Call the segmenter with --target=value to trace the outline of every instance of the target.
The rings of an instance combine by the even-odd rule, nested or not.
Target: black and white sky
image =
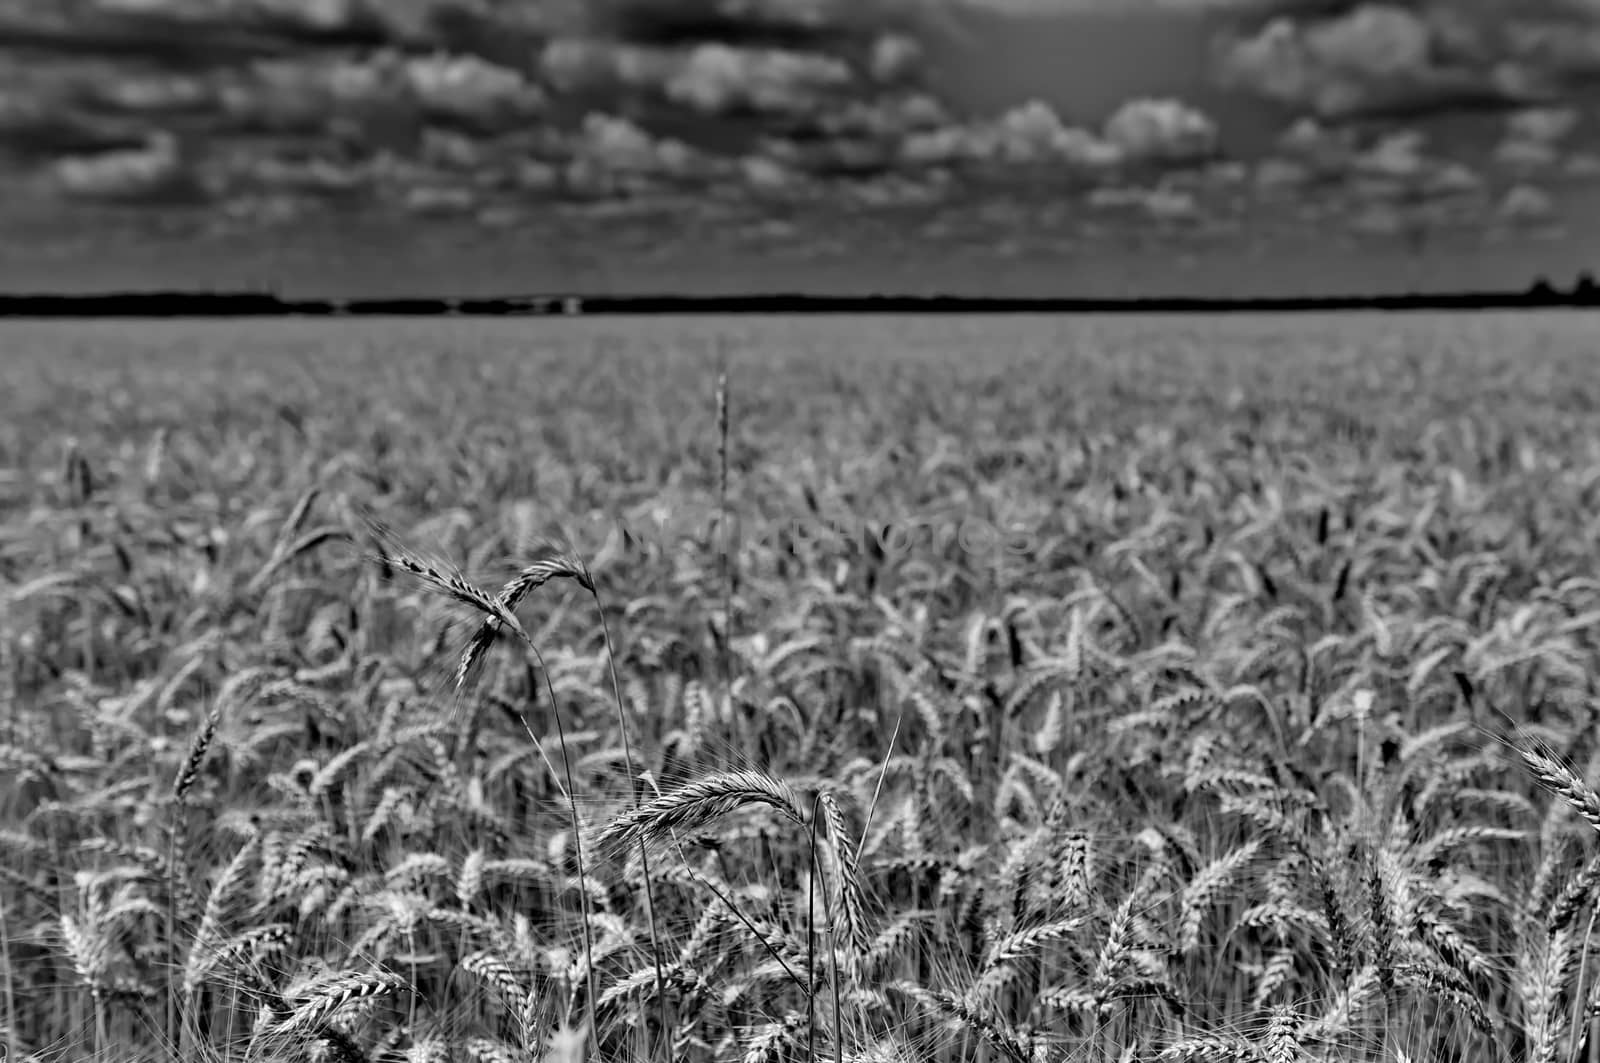
[[[1561,282],[1600,262],[1600,0],[497,0],[0,0],[0,290],[267,286],[298,294],[468,294],[546,291],[945,291],[972,294],[1235,294],[1520,285],[1543,273]]]

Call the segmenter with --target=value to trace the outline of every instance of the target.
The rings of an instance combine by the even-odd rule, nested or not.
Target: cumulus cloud
[[[522,121],[539,110],[545,102],[544,91],[519,71],[493,64],[474,56],[433,55],[408,59],[401,68],[404,82],[425,112],[431,116],[452,119],[477,125],[494,126]]]
[[[1330,15],[1279,15],[1253,31],[1228,37],[1219,46],[1219,65],[1224,81],[1321,117],[1339,119],[1371,114],[1423,111],[1445,107],[1539,101],[1551,93],[1547,77],[1549,64],[1537,61],[1514,33],[1504,32],[1505,12],[1491,18],[1477,13],[1478,5],[1362,3]]]
[[[602,39],[565,38],[549,43],[542,56],[543,71],[555,85],[567,91],[633,88],[709,115],[745,112],[799,115],[815,112],[826,101],[851,86],[856,74],[845,61],[827,54],[766,48],[745,48],[710,42],[686,48],[645,45]]]
[[[1039,101],[1031,102],[1005,113],[993,124],[976,126],[968,149],[976,158],[997,161],[1029,163],[1051,160],[1089,167],[1113,164],[1121,160],[1116,146],[1089,131],[1065,125],[1054,109]]]
[[[419,128],[428,121],[456,125],[487,133],[515,130],[528,125],[547,103],[544,90],[523,72],[493,64],[478,57],[440,54],[409,55],[385,49],[359,55],[316,54],[257,61],[220,77],[214,90],[217,111],[241,131],[310,132],[355,129],[358,139],[383,140],[390,130]]]
[[[1588,78],[1600,73],[1600,10],[1593,4],[1580,1],[1569,5],[1566,13],[1571,17],[1512,21],[1506,32],[1508,49],[1517,61],[1550,77],[1559,78]]]
[[[1402,198],[1415,202],[1435,198],[1447,198],[1482,189],[1482,178],[1461,161],[1429,153],[1427,134],[1419,128],[1393,127],[1367,131],[1323,124],[1313,119],[1303,118],[1293,123],[1277,141],[1280,155],[1262,164],[1257,181],[1277,186],[1315,181],[1336,186],[1350,184],[1358,196]],[[1261,169],[1273,168],[1262,177]]]
[[[1534,225],[1550,221],[1555,215],[1555,204],[1550,195],[1542,189],[1528,184],[1519,184],[1508,190],[1497,206],[1497,216],[1504,221],[1518,225]]]
[[[1507,117],[1506,130],[1508,137],[1550,143],[1555,143],[1566,139],[1581,123],[1581,115],[1576,109],[1569,107],[1529,109],[1517,112]]]
[[[903,157],[912,163],[935,164],[998,162],[1017,164],[1054,163],[1089,171],[1131,163],[1196,161],[1214,154],[1218,134],[1215,123],[1205,115],[1177,101],[1140,99],[1127,102],[1111,115],[1100,132],[1067,125],[1052,107],[1036,99],[987,121],[953,125],[908,135],[901,147]]]
[[[584,118],[581,128],[569,145],[569,158],[562,175],[564,188],[583,197],[598,197],[633,194],[690,179],[706,180],[716,175],[718,168],[706,157],[678,139],[655,136],[626,117],[593,112]]]
[[[1215,153],[1218,141],[1217,124],[1206,115],[1178,101],[1169,99],[1135,99],[1124,104],[1107,120],[1104,132],[1105,139],[1116,147],[1124,157],[1137,160],[1188,161],[1205,158]]]
[[[854,76],[851,68],[841,60],[821,54],[770,50],[741,49],[710,42],[692,49],[662,86],[668,98],[708,113],[719,114],[742,110],[783,113],[806,113],[817,107],[831,93],[849,86]]]
[[[1486,178],[1466,162],[1434,148],[1426,131],[1418,127],[1331,125],[1305,117],[1293,123],[1278,140],[1278,154],[1257,164],[1253,177],[1258,196],[1292,207],[1301,219],[1325,218],[1358,236],[1425,240],[1428,234],[1444,230],[1478,231],[1493,207]],[[1314,184],[1316,195],[1306,195],[1303,190]]]
[[[314,55],[259,61],[234,71],[219,87],[220,111],[240,128],[287,131],[323,129],[332,118],[352,110],[397,100],[406,93],[399,58],[390,52],[368,56]]]
[[[872,79],[879,84],[894,85],[909,81],[921,68],[924,58],[924,47],[915,39],[902,33],[887,33],[878,37],[873,43],[868,66]]]
[[[65,157],[54,163],[53,178],[64,193],[75,198],[116,202],[141,201],[164,201],[192,196],[196,189],[182,157],[176,138],[168,134],[157,134],[145,145],[139,148],[103,152],[91,155]]]
[[[1328,126],[1313,118],[1305,117],[1295,121],[1278,137],[1278,150],[1299,164],[1317,172],[1327,173],[1346,170],[1358,151],[1356,137],[1349,129]]]
[[[750,155],[740,159],[738,164],[740,176],[748,187],[762,192],[790,191],[803,180],[800,174],[772,157],[761,155]]]
[[[694,164],[695,153],[680,141],[654,137],[626,118],[603,114],[590,114],[585,119],[577,147],[581,155],[594,160],[610,170],[643,173],[684,173]]]
[[[884,141],[897,141],[916,133],[926,133],[949,126],[953,121],[946,106],[936,98],[924,93],[914,92],[905,94],[881,95],[868,100],[852,100],[819,116],[816,127],[829,135],[878,139]]]
[[[95,105],[118,111],[155,115],[188,112],[206,112],[215,106],[217,94],[214,86],[204,78],[181,74],[141,73],[136,75],[97,79],[87,90]]]
[[[989,122],[956,123],[911,133],[900,146],[901,159],[911,164],[940,166],[968,162],[1034,162],[1046,159],[1067,160],[1082,157],[1086,151],[1105,146],[1085,131],[1066,127],[1052,108],[1040,101],[1032,101]]]
[[[1494,160],[1507,168],[1524,174],[1555,168],[1561,161],[1563,143],[1579,125],[1581,117],[1574,108],[1541,108],[1521,111],[1508,116],[1503,136],[1494,151]]]
[[[1223,80],[1307,113],[1339,119],[1398,112],[1419,113],[1444,109],[1558,103],[1600,74],[1600,6],[1589,0],[1283,0],[1248,13],[1218,42],[1217,65]]]
[[[251,154],[216,161],[213,167],[216,182],[236,194],[276,192],[318,197],[346,195],[368,189],[376,179],[378,166],[372,159],[356,163],[345,163],[321,157],[287,157],[275,155],[260,156]]]
[[[1465,164],[1458,162],[1446,162],[1431,170],[1426,176],[1423,191],[1429,195],[1439,197],[1470,196],[1484,191],[1486,183],[1483,177]]]
[[[1356,173],[1367,176],[1404,180],[1420,177],[1429,163],[1423,152],[1426,140],[1423,133],[1414,129],[1385,132],[1366,150],[1358,153],[1351,158],[1351,167]]]

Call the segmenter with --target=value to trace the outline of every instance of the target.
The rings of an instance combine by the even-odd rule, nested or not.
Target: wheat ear
[[[711,775],[637,806],[614,819],[599,832],[597,840],[608,847],[631,848],[637,844],[659,845],[668,841],[674,832],[694,832],[702,829],[717,819],[747,804],[764,804],[777,810],[797,825],[805,826],[807,818],[794,791],[788,784],[758,771],[746,770]]]

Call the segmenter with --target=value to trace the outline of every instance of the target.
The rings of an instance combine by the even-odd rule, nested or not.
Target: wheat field
[[[1172,320],[934,319],[20,324],[0,326],[0,848],[0,1054],[8,1061],[526,1060],[610,1063],[1135,1063],[1139,1061],[1570,1061],[1599,1059],[1600,677],[1600,318],[1547,316]]]

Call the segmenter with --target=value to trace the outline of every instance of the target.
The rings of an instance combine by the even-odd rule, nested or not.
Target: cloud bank
[[[1216,152],[1216,122],[1178,100],[1133,99],[1095,128],[1071,126],[1041,102],[993,115],[958,115],[928,68],[922,38],[937,5],[908,0],[548,0],[11,0],[0,9],[0,152],[8,165],[44,174],[63,198],[110,202],[274,194],[383,202],[476,202],[504,194],[537,192],[555,200],[634,195],[685,181],[743,184],[765,193],[832,179],[895,178],[905,187],[939,188],[968,171],[994,178],[995,168],[1049,166],[1096,180],[1115,180],[1123,167],[1194,164]],[[410,195],[407,181],[433,188],[470,184],[459,196]]]
[[[1464,201],[1511,226],[1547,218],[1560,202],[1543,185],[1579,174],[1584,120],[1568,95],[1600,74],[1600,7],[1589,0],[1478,0],[1361,4],[1162,0],[1163,6],[1231,15],[1235,21],[1215,46],[1221,82],[1281,105],[1289,132],[1273,156],[1243,165],[1223,159],[1220,121],[1187,100],[1158,95],[1131,97],[1091,122],[1073,122],[1039,99],[975,115],[956,106],[926,41],[952,6],[928,0],[0,0],[0,167],[64,204],[210,206],[225,225],[297,221],[318,210],[461,216],[504,227],[531,210],[720,209],[729,204],[844,202],[864,210],[964,202],[1011,181],[1096,217],[1131,212],[1166,225],[1200,225],[1259,205],[1304,210],[1304,189],[1390,217],[1469,217]],[[1436,154],[1405,127],[1347,133],[1344,123],[1379,118],[1405,125],[1437,110],[1504,109],[1498,142],[1480,166]]]

